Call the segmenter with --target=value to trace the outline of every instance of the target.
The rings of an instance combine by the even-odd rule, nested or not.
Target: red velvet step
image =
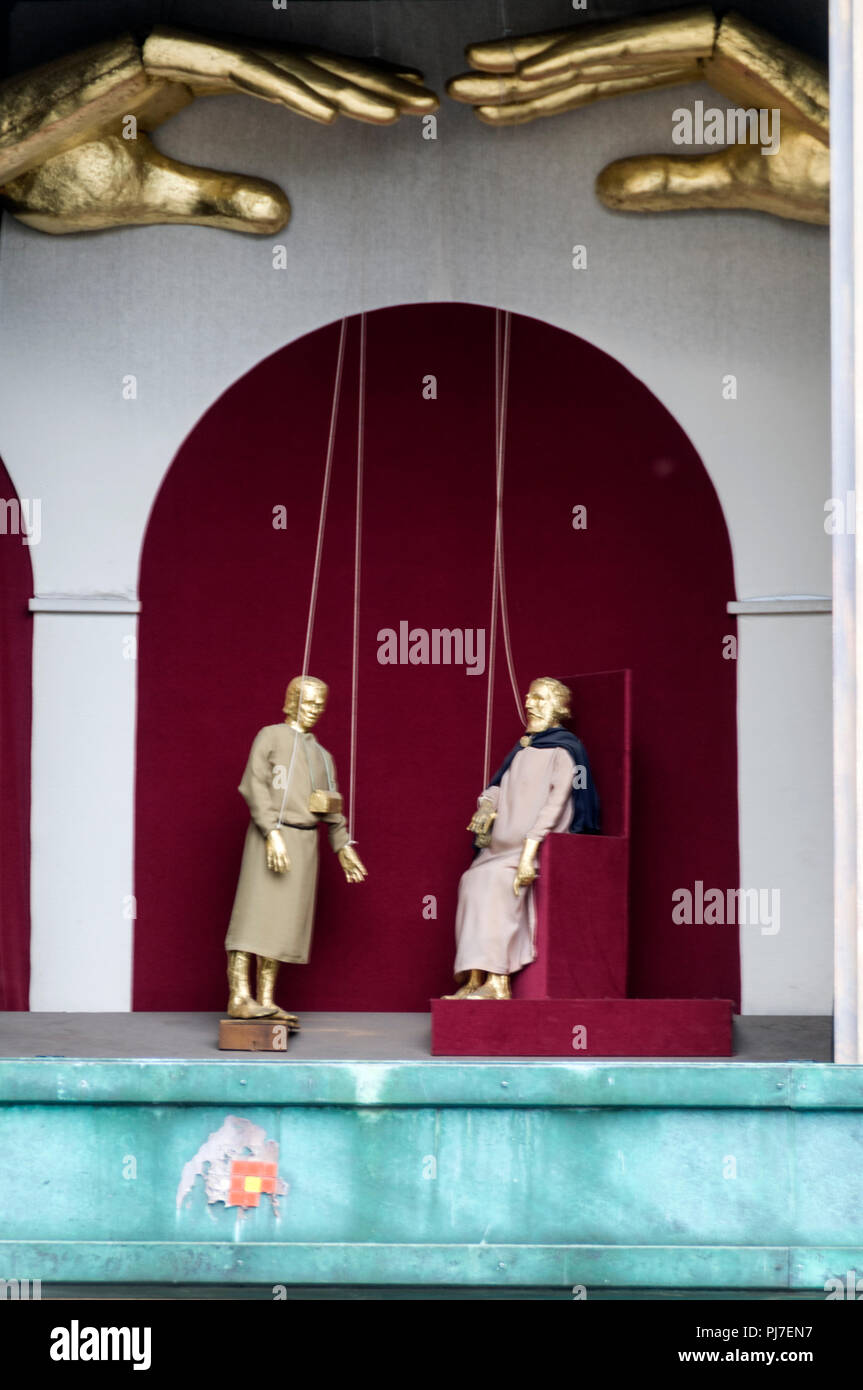
[[[598,835],[549,834],[541,849],[539,880],[534,889],[536,912],[536,960],[514,976],[513,989],[515,999],[624,998],[627,988],[628,884],[629,875],[631,672],[624,670],[569,676],[563,682],[572,690],[575,728],[585,742],[601,799],[602,834]]]
[[[540,877],[536,885],[536,960],[516,974],[512,983],[514,997],[519,1000],[574,998],[622,998],[626,995],[629,840],[619,836],[549,834],[543,844]]]
[[[507,1001],[431,1000],[433,1056],[531,1057],[726,1057],[732,1055],[732,1001],[716,999],[514,999]]]

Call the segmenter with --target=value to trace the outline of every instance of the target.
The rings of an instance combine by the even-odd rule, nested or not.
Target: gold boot
[[[290,1031],[297,1031],[300,1027],[298,1016],[280,1009],[275,1003],[273,997],[276,980],[280,964],[278,960],[259,956],[257,967],[257,996],[258,1002],[262,1007],[275,1011],[268,1015],[276,1021],[283,1021],[287,1023]]]
[[[485,972],[481,970],[471,969],[467,979],[455,993],[442,997],[448,1000],[463,999],[467,997],[481,986]]]
[[[507,1000],[511,999],[510,976],[503,974],[490,974],[482,986],[467,997],[474,999],[488,999]]]
[[[227,1010],[228,1016],[232,1018],[248,1019],[273,1017],[277,1011],[275,1006],[260,1006],[251,996],[249,981],[249,953],[244,951],[228,951],[227,972],[230,992]]]

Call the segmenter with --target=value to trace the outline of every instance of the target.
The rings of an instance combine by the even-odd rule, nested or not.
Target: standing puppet
[[[449,999],[511,999],[510,976],[535,959],[535,908],[531,887],[537,876],[536,862],[541,842],[548,833],[596,833],[599,828],[599,804],[584,746],[572,732],[561,727],[561,721],[570,717],[570,689],[551,677],[533,681],[525,699],[526,733],[506,758],[479,800],[478,809],[467,828],[476,834],[481,851],[460,880],[456,925],[457,948],[454,973],[461,986]]]
[[[294,677],[286,689],[283,723],[264,727],[255,738],[239,789],[252,814],[245,841],[238,885],[226,940],[230,994],[227,1013],[231,1018],[269,1018],[298,1028],[298,1017],[279,1008],[272,999],[280,962],[307,963],[310,951],[318,869],[318,823],[327,823],[331,847],[337,854],[349,884],[362,881],[367,872],[351,844],[332,758],[310,732],[324,710],[329,690],[324,682],[314,677]],[[257,995],[252,997],[249,980],[250,953],[257,956]]]

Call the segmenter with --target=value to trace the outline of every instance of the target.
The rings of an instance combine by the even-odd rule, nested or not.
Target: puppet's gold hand
[[[348,845],[338,852],[339,861],[344,871],[346,880],[350,883],[361,882],[367,877],[367,870],[352,846]]]
[[[497,815],[493,805],[490,801],[483,800],[478,809],[474,814],[467,828],[470,832],[482,836],[489,836],[492,824]]]
[[[283,874],[290,870],[291,864],[286,848],[284,840],[277,828],[269,833],[266,842],[266,851],[267,867],[275,873]]]
[[[536,865],[536,859],[541,841],[530,839],[525,839],[516,873],[513,882],[513,890],[515,897],[519,896],[520,888],[528,885],[535,881],[538,876],[538,871]]]

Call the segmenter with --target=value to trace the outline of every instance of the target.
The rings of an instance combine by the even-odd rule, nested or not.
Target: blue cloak
[[[530,736],[529,746],[540,748],[563,747],[569,753],[576,768],[584,768],[585,787],[572,786],[572,816],[569,833],[600,833],[600,803],[584,745],[572,732],[558,725]],[[518,752],[522,751],[524,745],[519,742],[507,755],[488,785],[499,785]]]

